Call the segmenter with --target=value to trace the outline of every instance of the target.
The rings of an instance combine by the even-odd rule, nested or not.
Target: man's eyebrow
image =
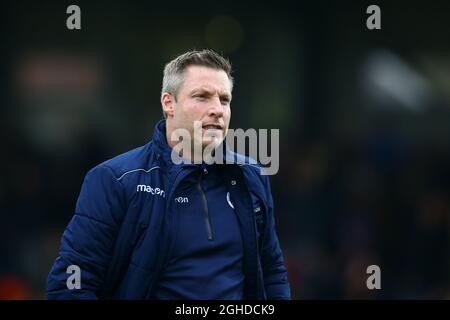
[[[205,88],[195,88],[197,89],[193,89],[190,93],[192,96],[192,94],[201,93],[209,95],[213,95],[214,94],[214,90],[213,89]],[[231,100],[232,96],[232,95],[226,92],[219,92],[219,96],[223,98],[224,97],[225,97]]]
[[[227,93],[220,93],[220,97],[229,99],[230,100],[232,99],[232,95]]]
[[[205,88],[196,88],[191,91],[191,94],[199,93],[203,93],[212,94],[213,92],[213,90]]]

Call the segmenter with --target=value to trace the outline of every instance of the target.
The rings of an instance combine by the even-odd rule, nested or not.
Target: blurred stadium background
[[[294,299],[450,299],[450,81],[449,2],[404,1],[376,2],[381,8],[382,30],[370,31],[366,28],[368,2],[281,2],[277,4],[216,2],[202,3],[169,2],[152,4],[146,1],[58,1],[30,2],[4,0],[2,4],[0,139],[2,143],[0,162],[0,299],[44,299],[45,279],[58,251],[60,237],[72,214],[84,174],[93,166],[115,155],[146,143],[150,139],[155,122],[161,118],[159,99],[163,64],[177,54],[189,49],[212,48],[227,55],[233,63],[236,82],[232,107],[232,128],[280,128],[280,172],[271,178],[279,235],[286,259]],[[66,30],[66,8],[71,4],[80,5],[82,14],[82,31]],[[366,267],[373,264],[380,265],[382,290],[369,291],[366,287]]]

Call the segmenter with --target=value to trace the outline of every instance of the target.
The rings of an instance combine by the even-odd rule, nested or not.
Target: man
[[[285,265],[276,232],[272,199],[268,177],[262,174],[259,166],[230,161],[220,164],[194,160],[208,146],[213,145],[214,149],[223,148],[225,159],[243,158],[229,151],[223,138],[227,132],[231,115],[230,105],[233,82],[230,63],[224,58],[211,50],[185,52],[165,66],[161,101],[164,118],[155,126],[153,138],[148,144],[118,156],[95,167],[87,173],[77,203],[75,213],[62,237],[60,253],[49,274],[47,284],[48,299],[242,299],[290,299],[290,292]],[[173,139],[178,130],[190,134],[192,145],[201,145],[200,149],[184,149],[180,154],[184,161],[177,163],[173,162],[177,141]],[[76,267],[81,272],[78,285],[71,283]],[[200,122],[200,136],[195,128]]]

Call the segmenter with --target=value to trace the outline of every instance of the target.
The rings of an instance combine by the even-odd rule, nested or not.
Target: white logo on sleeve
[[[137,192],[147,192],[152,194],[153,195],[158,195],[162,197],[165,197],[165,191],[159,188],[154,188],[150,186],[144,185],[138,185],[137,188]]]
[[[175,202],[180,203],[189,203],[189,201],[188,197],[184,197],[180,196],[176,198],[175,197]]]

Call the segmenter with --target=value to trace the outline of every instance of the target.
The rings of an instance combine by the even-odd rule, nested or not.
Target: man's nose
[[[209,109],[208,112],[208,114],[209,116],[222,117],[224,112],[224,108],[219,98],[215,98],[214,100],[213,98],[212,104]]]

